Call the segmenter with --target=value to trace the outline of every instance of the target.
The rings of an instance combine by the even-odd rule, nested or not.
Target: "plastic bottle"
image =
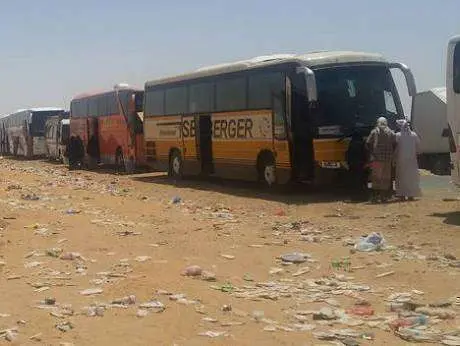
[[[404,318],[400,318],[391,322],[389,327],[393,329],[393,330],[397,330],[401,328],[410,328],[410,327],[426,325],[428,322],[428,318],[424,315],[417,315],[419,316],[415,316]]]

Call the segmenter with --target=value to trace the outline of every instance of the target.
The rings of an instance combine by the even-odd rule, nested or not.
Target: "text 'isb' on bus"
[[[121,171],[131,172],[135,167],[143,165],[144,161],[143,128],[142,122],[143,118],[143,91],[135,89],[123,84],[115,85],[114,90],[101,93],[81,96],[75,98],[71,101],[70,118],[69,163],[72,168],[83,164],[89,167],[93,167],[98,164],[115,165]]]
[[[3,155],[21,156],[27,158],[40,157],[44,157],[46,154],[45,125],[48,118],[53,116],[57,116],[63,113],[63,109],[52,107],[44,107],[42,108],[34,108],[21,110],[6,116],[0,119],[0,150]]]
[[[403,71],[411,97],[416,92],[414,79],[408,67],[398,63],[390,63],[378,54],[350,52],[320,52],[303,55],[279,55],[259,57],[250,60],[204,68],[188,74],[147,82],[145,86],[144,134],[146,143],[146,159],[148,164],[157,169],[168,170],[170,175],[177,176],[192,174],[216,175],[221,177],[248,180],[260,180],[269,185],[291,181],[313,181],[320,175],[321,170],[346,170],[346,152],[349,140],[342,140],[356,130],[366,137],[379,116],[386,116],[393,127],[398,118],[404,117],[402,106],[391,72],[395,68]]]

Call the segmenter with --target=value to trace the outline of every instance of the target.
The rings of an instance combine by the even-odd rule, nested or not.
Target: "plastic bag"
[[[381,250],[385,245],[385,241],[384,236],[378,233],[373,233],[365,237],[361,237],[357,243],[355,245],[355,249],[358,251],[365,252],[369,252]]]

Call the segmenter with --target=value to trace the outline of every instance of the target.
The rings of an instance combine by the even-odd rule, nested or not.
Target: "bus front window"
[[[143,91],[139,91],[135,93],[135,110],[137,113],[142,112],[143,112],[143,103],[144,93]]]
[[[339,126],[343,129],[349,129],[359,127],[368,128],[374,125],[377,118],[384,115],[388,120],[391,127],[395,126],[396,120],[403,116],[399,98],[395,96],[396,91],[390,71],[386,66],[377,66],[347,66],[322,69],[315,71],[318,91],[319,117],[317,126]]]

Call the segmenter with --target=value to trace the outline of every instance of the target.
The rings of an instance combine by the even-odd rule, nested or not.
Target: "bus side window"
[[[460,43],[457,43],[454,50],[453,63],[453,88],[455,93],[459,94],[460,92]]]

